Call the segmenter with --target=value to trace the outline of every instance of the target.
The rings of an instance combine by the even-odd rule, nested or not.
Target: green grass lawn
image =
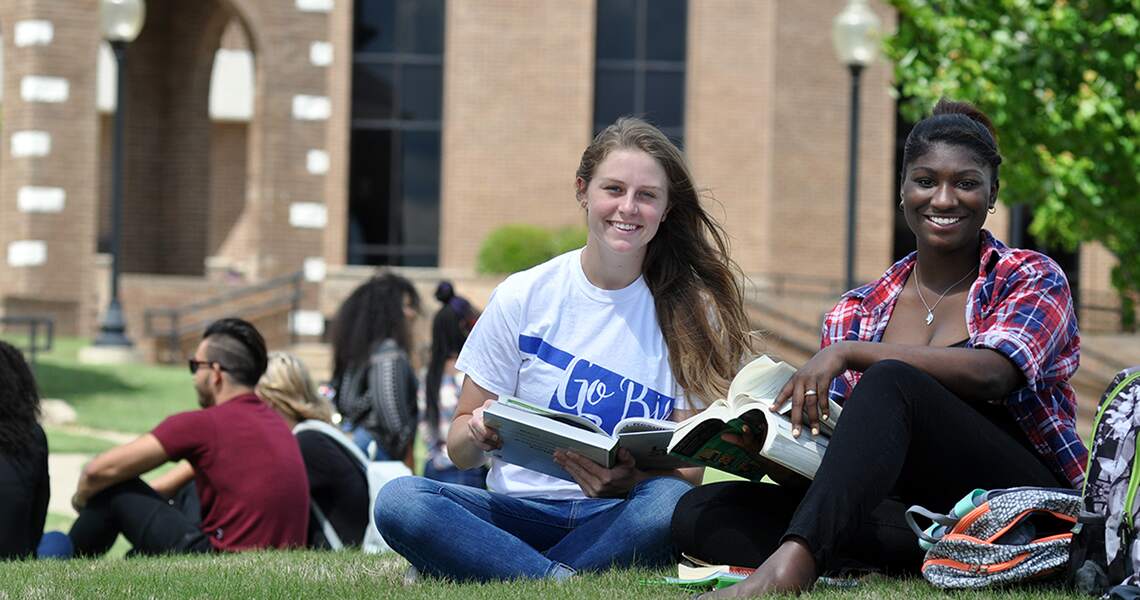
[[[0,598],[396,598],[488,599],[575,598],[689,598],[694,592],[652,583],[670,572],[666,570],[620,570],[607,573],[586,575],[562,584],[527,581],[486,584],[458,584],[428,579],[411,586],[402,586],[402,577],[408,563],[395,555],[370,556],[355,552],[339,553],[300,551],[296,552],[259,552],[234,555],[189,556],[100,561],[80,560],[0,563]],[[1041,589],[956,593],[950,596],[917,579],[870,578],[849,589],[820,587],[801,598],[860,600],[905,598],[970,600],[977,598],[1046,599],[1073,598],[1071,594]]]
[[[486,598],[689,598],[693,592],[650,583],[671,571],[626,570],[597,575],[584,575],[570,583],[522,582],[487,584],[457,584],[430,580],[405,588],[401,582],[407,563],[397,555],[368,556],[355,552],[259,552],[236,555],[121,559],[128,548],[121,537],[105,560],[0,562],[0,600],[23,598],[206,598],[229,597],[252,598]],[[64,399],[76,409],[80,426],[133,433],[147,432],[169,414],[197,408],[190,379],[183,367],[142,364],[107,366],[80,365],[75,356],[88,340],[57,338],[55,350],[38,358],[36,372],[43,397]],[[884,599],[948,597],[919,579],[872,578],[851,589],[818,588],[804,598]],[[52,452],[98,453],[113,445],[104,440],[51,427],[47,431]],[[1031,599],[1072,598],[1070,594],[1041,589],[953,594],[954,599],[991,598]],[[73,518],[51,513],[46,528],[67,530]],[[711,469],[706,475],[706,482],[735,478]],[[417,465],[423,465],[424,448],[417,443]],[[171,465],[147,475],[153,477]]]
[[[146,364],[112,365],[84,365],[78,363],[77,356],[79,349],[88,345],[88,340],[76,338],[57,338],[51,352],[37,356],[35,371],[42,397],[62,399],[70,404],[76,411],[78,424],[94,428],[134,433],[148,432],[165,417],[176,412],[196,409],[197,405],[189,374],[184,367]]]
[[[113,447],[114,443],[103,439],[74,433],[53,426],[44,426],[47,437],[49,450],[52,453],[70,453],[95,455]]]

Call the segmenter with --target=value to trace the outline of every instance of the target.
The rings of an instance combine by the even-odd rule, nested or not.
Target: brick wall
[[[481,240],[495,227],[514,221],[550,226],[577,224],[585,221],[574,198],[574,175],[582,151],[590,141],[593,98],[594,3],[588,0],[564,0],[557,2],[533,2],[526,0],[450,0],[447,4],[444,88],[444,111],[440,253],[442,266],[472,268]]]
[[[61,314],[61,333],[73,333],[79,325],[77,315],[65,316],[81,302],[90,280],[90,265],[96,227],[94,200],[97,192],[94,154],[97,134],[94,103],[95,47],[98,33],[91,26],[95,4],[20,2],[0,5],[0,21],[4,26],[4,100],[0,112],[4,135],[0,148],[0,199],[0,295],[5,313],[48,312]],[[31,154],[13,155],[11,141],[15,134],[30,134],[49,143]],[[41,33],[17,46],[16,26],[31,28]]]

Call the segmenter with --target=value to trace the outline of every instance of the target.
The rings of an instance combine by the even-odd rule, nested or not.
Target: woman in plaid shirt
[[[792,423],[804,422],[813,436],[828,417],[825,393],[845,407],[815,480],[807,487],[734,481],[697,488],[681,499],[674,517],[674,536],[681,550],[711,562],[759,566],[754,575],[717,595],[744,596],[808,589],[820,574],[852,567],[917,573],[923,555],[902,516],[911,504],[948,508],[972,489],[1020,486],[1080,486],[1088,453],[1075,430],[1075,396],[1068,381],[1079,365],[1079,336],[1067,279],[1057,264],[1040,252],[1008,248],[982,227],[998,198],[1000,157],[990,120],[972,105],[942,100],[912,131],[905,144],[899,207],[916,238],[918,250],[893,265],[879,280],[847,292],[825,318],[820,351],[800,369],[781,392],[777,404],[792,403]],[[741,439],[740,445],[758,450],[757,440]]]

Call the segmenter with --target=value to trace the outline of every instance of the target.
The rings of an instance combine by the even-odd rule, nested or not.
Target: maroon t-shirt
[[[261,548],[304,547],[306,542],[309,514],[309,488],[305,468],[297,442],[283,419],[254,394],[245,394],[210,408],[172,415],[159,424],[152,432],[172,460],[187,459],[193,467],[202,513],[202,529],[215,549],[228,551]]]

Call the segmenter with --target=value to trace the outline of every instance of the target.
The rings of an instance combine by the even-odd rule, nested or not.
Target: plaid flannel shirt
[[[1025,376],[1025,385],[1009,394],[1003,401],[1041,457],[1057,473],[1079,488],[1083,482],[1088,453],[1075,428],[1076,397],[1069,381],[1079,366],[1079,335],[1068,282],[1060,267],[1047,256],[1030,250],[1009,248],[983,229],[982,234],[979,277],[971,286],[965,314],[969,338],[967,348],[989,348],[1007,357]],[[917,259],[913,252],[890,267],[879,280],[847,292],[825,318],[821,339],[821,348],[842,340],[881,342],[897,299]],[[833,380],[828,395],[842,404],[858,381],[861,374],[850,370]]]

